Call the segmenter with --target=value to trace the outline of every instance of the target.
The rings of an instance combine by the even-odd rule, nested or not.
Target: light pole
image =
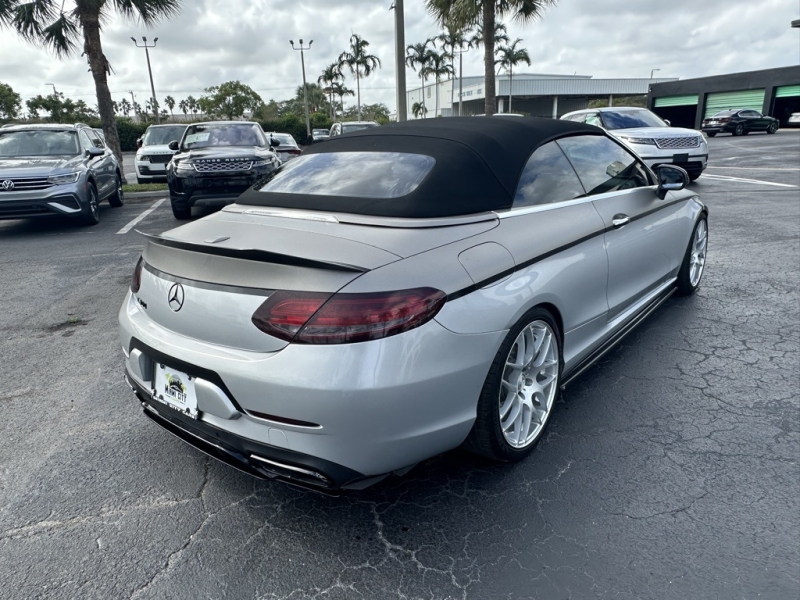
[[[58,92],[57,92],[55,84],[51,83],[45,83],[45,85],[48,85],[53,87],[54,96],[58,96]]]
[[[396,68],[396,92],[397,122],[407,121],[407,99],[406,95],[405,50],[404,21],[404,15],[403,0],[395,0],[392,6],[394,12]]]
[[[309,113],[308,107],[306,79],[304,61],[304,51],[309,49],[313,43],[313,40],[310,40],[308,46],[304,47],[303,44],[303,39],[299,39],[299,48],[295,48],[293,40],[289,40],[293,50],[299,50],[301,53],[301,61],[303,81],[303,88],[304,106],[307,135],[307,142],[311,135]]]
[[[463,54],[468,51],[463,49],[463,43],[462,43],[459,50],[454,52],[459,54],[459,99],[458,116],[462,116],[463,98]]]
[[[158,111],[158,106],[154,86],[151,66],[149,56],[149,48],[155,48],[159,38],[155,38],[152,45],[148,45],[146,37],[142,36],[143,45],[140,45],[134,37],[131,37],[137,48],[144,48],[146,53],[147,62],[153,103],[153,107],[157,124],[160,124],[160,117]]]
[[[656,68],[651,70],[650,79],[653,79],[654,72],[662,70],[660,68]]]

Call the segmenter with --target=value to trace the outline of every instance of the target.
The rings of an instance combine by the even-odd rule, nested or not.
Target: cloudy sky
[[[149,30],[116,16],[106,25],[103,36],[104,50],[115,71],[109,80],[113,98],[120,100],[132,89],[141,105],[150,95],[144,51],[135,47],[129,37],[159,37],[158,47],[151,54],[158,99],[170,94],[178,100],[192,94],[197,98],[205,87],[237,79],[254,88],[265,101],[287,99],[301,81],[300,56],[289,47],[289,39],[315,40],[306,58],[307,75],[310,82],[345,49],[352,31],[369,40],[371,52],[380,58],[384,67],[362,84],[362,103],[383,102],[394,110],[394,29],[389,0],[184,0],[182,15]],[[798,0],[560,0],[558,7],[548,10],[542,21],[524,26],[509,22],[511,39],[522,38],[533,62],[529,72],[591,75],[597,78],[648,77],[652,69],[660,69],[655,76],[684,78],[800,64],[800,30],[790,28],[790,21],[800,17]],[[95,105],[92,78],[82,57],[59,61],[46,51],[28,45],[9,30],[0,30],[0,81],[10,84],[24,98],[48,93],[50,81],[67,96]],[[416,42],[439,33],[436,24],[425,11],[423,0],[405,0],[406,44]],[[465,75],[482,73],[481,50],[471,51],[464,56]],[[406,70],[410,88],[420,81],[412,70]],[[355,80],[345,83],[355,89]]]

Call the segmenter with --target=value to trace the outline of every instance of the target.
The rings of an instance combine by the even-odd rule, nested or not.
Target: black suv
[[[180,142],[174,140],[168,146],[176,152],[166,170],[172,210],[175,218],[182,220],[190,219],[192,206],[221,206],[233,202],[257,180],[278,168],[281,163],[258,123],[239,121],[221,121],[195,124],[188,126]]]

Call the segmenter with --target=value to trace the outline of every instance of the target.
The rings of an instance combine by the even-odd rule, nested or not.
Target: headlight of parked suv
[[[80,175],[80,172],[74,172],[72,173],[63,174],[59,175],[55,175],[48,177],[48,182],[55,185],[75,183],[78,179]]]
[[[620,135],[619,138],[627,142],[632,144],[651,145],[655,145],[654,139],[650,138],[644,138],[632,137]]]
[[[144,162],[149,162],[150,160],[149,156],[148,155],[144,155],[140,153],[137,153],[136,158],[137,161]]]
[[[185,161],[181,161],[176,163],[174,168],[178,172],[186,173],[194,171],[194,165],[190,162]]]
[[[273,163],[272,162],[271,160],[261,159],[257,159],[252,162],[252,167],[255,168],[265,167]]]

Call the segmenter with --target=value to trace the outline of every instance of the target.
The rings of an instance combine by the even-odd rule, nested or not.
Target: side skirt
[[[671,286],[654,298],[621,327],[616,330],[593,351],[567,373],[561,386],[562,390],[576,379],[618,344],[643,321],[668,299],[676,290],[675,286]]]

